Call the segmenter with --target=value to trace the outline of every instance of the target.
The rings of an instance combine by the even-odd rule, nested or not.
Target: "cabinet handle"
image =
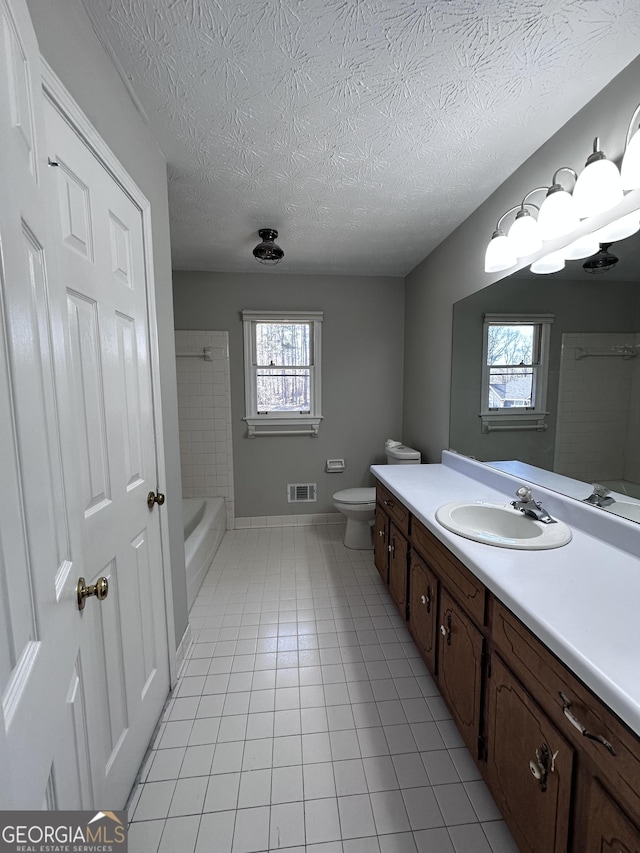
[[[447,645],[450,646],[451,644],[451,614],[447,614],[446,628],[444,624],[441,624],[440,629],[441,634],[446,638]]]
[[[393,537],[389,546],[389,551],[391,555],[392,559],[395,555],[395,540]]]
[[[615,750],[610,742],[606,740],[603,736],[591,733],[587,729],[575,715],[571,710],[571,702],[563,692],[559,690],[559,695],[563,704],[563,712],[565,716],[569,721],[581,734],[587,738],[598,742],[604,746],[612,755],[616,755]]]
[[[547,744],[543,743],[540,748],[535,750],[535,760],[529,761],[529,769],[532,775],[538,782],[541,792],[547,791],[547,780],[549,772],[554,772],[555,768],[555,760],[557,753],[551,756],[549,748]]]
[[[390,507],[395,507],[395,503],[391,500],[387,499],[384,499],[383,502],[384,505]]]
[[[424,593],[421,597],[421,604],[426,605],[427,613],[430,613],[431,607],[431,590],[429,585],[427,588],[427,593],[425,597]]]
[[[383,540],[385,537],[385,531],[384,529],[380,529],[378,532],[379,538],[380,536]]]

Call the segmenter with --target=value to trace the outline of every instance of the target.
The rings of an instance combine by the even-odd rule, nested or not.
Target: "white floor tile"
[[[276,849],[294,853],[518,853],[515,845],[403,622],[378,576],[370,553],[350,551],[342,546],[343,525],[330,524],[323,514],[315,527],[311,517],[295,517],[295,526],[246,527],[226,533],[190,616],[194,640],[144,767],[144,774],[128,809],[133,818],[130,833],[139,853],[273,853]]]

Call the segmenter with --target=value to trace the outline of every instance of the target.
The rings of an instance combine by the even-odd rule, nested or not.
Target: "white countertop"
[[[553,517],[566,522],[572,528],[573,540],[559,549],[534,551],[513,550],[475,542],[445,530],[435,519],[435,511],[445,503],[462,500],[510,501],[523,481],[456,454],[444,452],[442,464],[416,465],[373,465],[370,471],[494,593],[494,594],[553,652],[636,733],[640,735],[640,526],[532,484],[534,498],[540,500]]]

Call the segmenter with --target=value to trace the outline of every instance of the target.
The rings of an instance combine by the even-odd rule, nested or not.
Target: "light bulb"
[[[640,188],[640,129],[633,136],[627,145],[621,167],[621,177],[623,190],[631,190]]]
[[[591,233],[578,238],[567,246],[561,252],[566,260],[576,260],[589,257],[598,252],[600,246],[600,242],[595,233]]]
[[[489,273],[502,271],[511,267],[517,263],[517,258],[509,240],[502,229],[499,229],[494,232],[486,250],[485,257],[485,272]]]
[[[634,211],[597,230],[595,233],[600,243],[613,242],[624,239],[634,234],[640,230],[640,211]]]
[[[577,206],[578,214],[582,219],[600,214],[616,206],[623,198],[622,182],[618,168],[613,162],[607,159],[602,151],[598,150],[599,141],[596,137],[594,141],[594,150],[587,160],[585,168],[578,178],[572,194]]]
[[[525,257],[539,251],[542,247],[542,239],[540,238],[538,226],[536,219],[526,210],[520,210],[516,216],[515,220],[508,232],[508,237],[511,243],[512,248],[518,258]]]
[[[559,184],[555,184],[549,190],[540,208],[537,221],[540,236],[542,240],[556,239],[568,235],[577,229],[581,223],[574,200],[570,193],[563,189]]]
[[[544,256],[535,262],[530,267],[530,272],[537,274],[547,274],[557,272],[565,267],[565,259],[562,251],[556,251]]]

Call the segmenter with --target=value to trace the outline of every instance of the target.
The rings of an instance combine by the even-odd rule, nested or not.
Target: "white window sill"
[[[503,410],[499,413],[493,412],[480,414],[482,433],[487,433],[501,431],[521,431],[528,430],[541,432],[547,430],[548,426],[546,422],[547,412],[522,412]]]
[[[266,415],[262,417],[245,417],[244,419],[247,424],[247,438],[253,438],[267,436],[303,436],[318,437],[322,417],[304,415],[291,417]]]

